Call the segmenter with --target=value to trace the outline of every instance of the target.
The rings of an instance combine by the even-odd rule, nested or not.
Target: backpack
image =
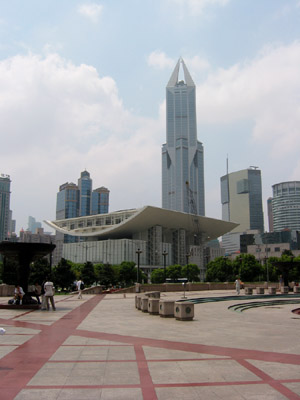
[[[84,288],[84,283],[82,281],[80,285],[80,290],[83,290]]]

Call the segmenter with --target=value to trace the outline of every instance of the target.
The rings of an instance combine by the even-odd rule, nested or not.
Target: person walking
[[[46,300],[46,305],[48,312],[49,310],[49,300],[50,300],[53,312],[54,311],[56,310],[54,299],[54,289],[53,282],[49,281],[48,277],[44,285],[44,289],[45,293],[44,295]]]
[[[82,299],[82,291],[84,287],[84,283],[80,277],[79,281],[77,281],[78,298],[78,299]]]
[[[237,278],[235,282],[236,294],[239,295],[240,293],[241,282],[238,276],[237,277]]]

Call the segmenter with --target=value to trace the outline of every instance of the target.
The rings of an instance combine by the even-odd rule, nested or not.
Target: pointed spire
[[[168,81],[167,87],[175,87],[178,82],[178,78],[179,74],[180,64],[182,64],[182,66],[184,74],[184,79],[187,86],[195,86],[195,85],[187,68],[182,58],[183,57],[180,57],[170,78],[169,83]]]

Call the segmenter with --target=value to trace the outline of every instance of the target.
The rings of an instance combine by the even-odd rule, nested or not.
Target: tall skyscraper
[[[239,223],[239,225],[229,233],[222,237],[222,245],[228,255],[240,250],[240,235],[250,230],[255,230],[260,232],[264,232],[264,225],[262,197],[261,171],[256,168],[251,168],[227,174],[221,178],[221,192],[222,214],[222,220]]]
[[[41,222],[36,221],[36,219],[34,217],[30,216],[28,218],[28,231],[29,231],[33,234],[35,234],[37,230],[37,229],[42,228],[42,226]]]
[[[109,190],[103,186],[92,191],[92,215],[108,213],[109,209]]]
[[[291,181],[275,184],[272,186],[273,192],[272,204],[273,218],[273,231],[280,231],[284,229],[296,230],[300,230],[300,181]]]
[[[196,103],[196,87],[183,60],[180,58],[171,76],[166,88],[166,142],[162,147],[162,207],[167,209],[184,212],[191,213],[195,212],[199,215],[205,216],[204,179],[204,171],[203,148],[202,143],[197,140]],[[195,210],[191,209],[191,204],[190,197],[192,193]],[[183,70],[183,80],[179,80],[180,66]]]
[[[1,174],[0,175],[0,242],[6,239],[7,239],[8,233],[10,228],[9,226],[10,196],[10,185],[11,181],[9,175]]]
[[[85,171],[81,172],[81,176],[78,180],[78,189],[80,194],[79,201],[79,212],[80,216],[87,216],[91,214],[91,210],[92,188],[92,179],[90,178],[90,174],[89,172],[85,170]]]
[[[227,174],[221,178],[221,191],[222,213],[222,220],[229,221],[241,224],[231,232],[244,232],[247,230],[259,230],[260,232],[264,232],[264,225],[262,199],[261,171],[255,168],[247,169]]]

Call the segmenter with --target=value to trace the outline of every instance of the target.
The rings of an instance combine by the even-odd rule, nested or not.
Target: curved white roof
[[[108,238],[115,239],[131,237],[133,233],[144,231],[153,226],[159,225],[169,229],[184,229],[191,232],[195,232],[195,224],[199,226],[200,233],[207,239],[211,240],[219,237],[235,228],[238,224],[221,220],[174,211],[151,206],[146,206],[140,209],[123,210],[106,214],[102,214],[54,221],[44,221],[52,228],[62,233],[74,236],[91,237],[95,236],[99,238],[107,239]],[[195,223],[195,218],[199,221]]]

